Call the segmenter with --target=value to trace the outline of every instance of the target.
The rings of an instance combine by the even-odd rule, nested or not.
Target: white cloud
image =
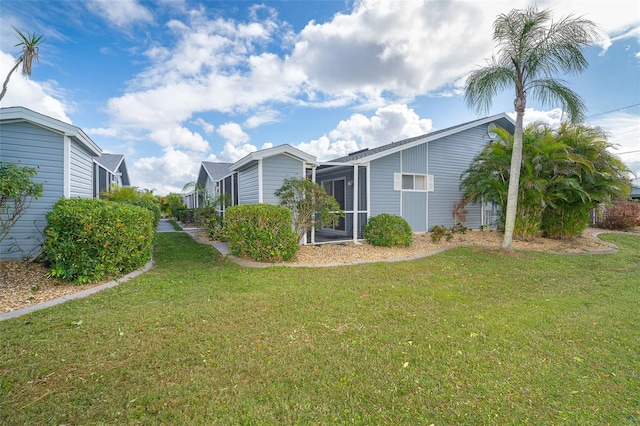
[[[243,129],[254,129],[267,123],[286,120],[279,112],[282,106],[328,108],[351,106],[359,111],[316,139],[301,143],[298,147],[325,160],[367,147],[372,147],[425,133],[433,129],[430,120],[422,119],[406,105],[417,96],[460,96],[465,76],[492,53],[491,26],[497,14],[529,5],[529,0],[479,2],[426,0],[422,1],[355,0],[351,8],[323,23],[309,22],[297,35],[271,8],[261,5],[250,6],[249,17],[243,21],[214,16],[203,5],[194,8],[185,2],[168,1],[161,6],[173,10],[173,19],[156,27],[148,34],[154,40],[144,53],[146,68],[130,79],[123,95],[109,99],[106,109],[111,121],[103,128],[93,129],[96,134],[133,140],[150,140],[164,148],[163,157],[147,157],[147,163],[166,164],[187,152],[210,153],[209,143],[194,128],[207,135],[217,134],[225,140],[223,150],[212,156],[220,161],[234,161],[257,149]],[[551,7],[558,18],[571,12],[595,20],[607,34],[601,44],[640,37],[637,14],[629,13],[635,2],[596,2],[540,0],[539,7]],[[153,22],[154,17],[142,2],[95,0],[90,7],[114,25],[121,27],[140,22]],[[35,105],[49,94],[48,104],[39,105],[50,115],[64,118],[69,108],[50,96],[56,86],[37,83],[29,101]],[[243,117],[243,124],[207,122],[200,115],[211,111]],[[560,122],[561,110],[541,112],[530,109],[525,116],[526,121],[540,119],[552,124]],[[201,158],[193,158],[197,168]]]
[[[199,117],[193,122],[203,129],[203,131],[207,134],[212,134],[215,128],[215,126],[209,123],[203,119]]]
[[[277,121],[280,114],[279,112],[271,109],[264,110],[260,110],[247,119],[244,123],[246,127],[251,128],[255,128],[260,126],[264,124],[272,123]]]
[[[155,130],[148,134],[148,138],[153,141],[164,147],[181,147],[192,151],[205,152],[210,149],[209,143],[205,140],[204,140],[200,134],[191,132],[190,130],[180,126],[171,126]]]
[[[249,135],[244,132],[239,124],[233,122],[229,122],[218,126],[217,133],[233,146],[237,146],[242,144],[248,142],[250,139]]]
[[[255,145],[249,143],[250,139],[249,135],[244,132],[239,124],[234,122],[228,122],[218,126],[216,131],[225,141],[224,147],[223,151],[216,155],[215,154],[216,161],[229,162],[234,162],[240,159],[250,153],[259,150]]]
[[[611,151],[625,162],[639,180],[640,178],[640,115],[623,111],[619,111],[599,116],[594,119],[593,123],[603,128],[609,135],[609,141],[617,146]]]
[[[166,194],[170,192],[181,192],[183,185],[196,180],[200,161],[197,156],[187,152],[175,149],[172,147],[168,147],[163,150],[163,155],[160,157],[144,157],[134,161],[130,168],[131,180],[134,185],[143,189],[153,190],[157,194]]]
[[[290,60],[305,70],[310,79],[313,90],[340,96],[349,96],[356,92],[366,99],[374,99],[385,91],[406,99],[438,89],[466,73],[477,63],[491,52],[490,31],[479,31],[479,28],[490,28],[488,16],[495,16],[494,12],[499,9],[495,2],[486,2],[481,5],[469,2],[462,7],[457,2],[423,1],[399,2],[395,1],[364,0],[355,2],[352,13],[336,15],[332,21],[321,24],[311,22],[301,31]]]
[[[315,140],[298,144],[297,148],[316,156],[321,161],[329,160],[365,148],[371,148],[427,133],[432,130],[432,122],[428,119],[420,118],[414,110],[402,104],[394,104],[377,109],[374,115],[370,117],[360,114],[353,114],[349,119],[340,121],[335,129]]]
[[[630,38],[640,41],[640,14],[637,2],[633,0],[584,1],[582,0],[543,0],[537,2],[539,8],[549,8],[554,12],[554,16],[560,17],[572,14],[575,16],[581,16],[592,21],[599,27],[602,39],[597,43],[603,48],[603,52],[610,47],[613,42]]]
[[[13,73],[9,81],[6,94],[1,102],[1,107],[17,106],[21,106],[51,117],[55,118],[67,123],[71,123],[71,119],[68,117],[67,112],[70,108],[61,101],[52,95],[59,93],[55,82],[44,82],[33,80],[37,74],[37,64],[34,64],[32,72],[32,80],[23,76],[20,68]],[[15,58],[7,53],[0,51],[0,74],[4,80],[15,64]]]
[[[153,22],[153,15],[148,9],[141,5],[135,0],[120,0],[116,1],[110,0],[92,0],[88,5],[89,9],[94,11],[97,15],[102,17],[107,21],[116,26],[123,27],[136,22]]]
[[[526,108],[524,113],[523,122],[524,126],[535,122],[539,122],[548,125],[552,127],[556,127],[560,125],[564,119],[564,114],[563,110],[559,108],[555,108],[551,110],[547,111],[539,111],[532,108]],[[515,122],[516,116],[516,112],[508,112],[507,115],[511,117]]]

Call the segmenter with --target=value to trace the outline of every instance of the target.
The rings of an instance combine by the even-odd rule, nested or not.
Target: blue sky
[[[180,191],[184,184],[195,180],[201,160],[235,162],[253,150],[289,143],[325,161],[365,147],[373,147],[468,121],[484,115],[467,107],[462,94],[465,77],[493,53],[492,24],[498,14],[530,5],[527,1],[358,0],[274,1],[103,0],[65,1],[4,0],[0,8],[0,76],[5,77],[19,53],[12,27],[46,36],[30,81],[15,73],[1,107],[21,105],[81,127],[105,152],[125,154],[133,185],[162,194]],[[538,1],[538,8],[551,8],[558,19],[571,13],[593,20],[600,28],[599,42],[585,52],[591,66],[581,75],[564,77],[571,87],[585,99],[588,122],[607,129],[621,159],[640,177],[640,4],[636,1]],[[541,105],[529,100],[525,119],[558,123],[563,113],[554,105]],[[496,98],[488,114],[512,112],[513,94],[507,91]]]

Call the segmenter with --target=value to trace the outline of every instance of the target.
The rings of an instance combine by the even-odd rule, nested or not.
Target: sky
[[[498,15],[533,5],[531,1],[365,0],[253,1],[131,0],[4,0],[0,5],[0,76],[3,80],[21,53],[12,27],[44,37],[30,80],[15,72],[0,107],[22,106],[78,126],[107,153],[124,154],[132,185],[161,195],[181,191],[184,185],[196,180],[201,161],[235,162],[252,151],[288,143],[325,161],[365,148],[378,146],[502,112],[513,114],[513,93],[509,91],[497,95],[488,111],[477,111],[464,102],[464,79],[495,53],[491,26]],[[586,102],[586,122],[606,130],[618,156],[640,179],[640,4],[637,0],[577,1],[537,0],[538,9],[550,8],[556,21],[570,14],[592,20],[599,28],[598,42],[584,51],[590,67],[579,75],[559,76]],[[556,126],[564,116],[558,105],[542,104],[528,98],[525,122],[540,120]]]

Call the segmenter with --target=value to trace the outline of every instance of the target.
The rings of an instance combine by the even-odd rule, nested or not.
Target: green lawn
[[[550,255],[520,252],[512,256],[480,249],[459,248],[417,261],[328,268],[241,268],[220,258],[211,247],[197,244],[183,232],[158,234],[152,271],[89,299],[71,302],[0,323],[0,424],[364,424],[610,424],[640,424],[640,236],[611,234],[602,237],[620,246],[620,253],[601,255]]]

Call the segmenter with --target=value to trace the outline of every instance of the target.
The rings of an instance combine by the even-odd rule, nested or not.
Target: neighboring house
[[[234,194],[232,187],[234,183],[229,168],[232,163],[222,163],[202,161],[196,183],[196,188],[190,193],[184,195],[185,204],[190,208],[198,207],[203,204],[205,196],[212,200],[218,195],[226,192],[216,192],[216,184],[222,180],[222,188],[224,189],[225,182],[228,185],[230,194]],[[201,189],[206,190],[205,194],[200,193]],[[223,180],[226,176],[227,180]],[[236,193],[236,198],[237,200],[237,191]]]
[[[232,205],[258,203],[280,203],[274,193],[287,177],[308,177],[322,185],[329,194],[335,197],[345,213],[345,218],[332,228],[319,230],[321,234],[355,240],[362,238],[362,232],[368,219],[384,212],[404,217],[415,232],[425,232],[435,225],[451,226],[455,225],[453,213],[454,203],[461,200],[462,194],[459,187],[462,173],[468,168],[474,158],[495,135],[491,133],[490,126],[497,125],[513,133],[515,124],[506,114],[498,114],[371,149],[365,149],[331,161],[318,163],[314,157],[288,145],[283,145],[251,153],[229,167],[229,175],[210,179],[202,173],[207,166],[201,166],[201,175],[211,196],[223,193],[230,195]],[[495,205],[480,203],[467,205],[465,226],[477,229],[490,224],[495,212]],[[315,230],[309,237],[312,243],[316,241]]]
[[[631,185],[631,193],[630,195],[631,199],[640,200],[640,186]]]
[[[282,186],[284,179],[291,177],[305,177],[314,171],[317,166],[316,158],[289,145],[286,144],[254,152],[231,164],[227,163],[202,162],[197,182],[202,187],[206,188],[208,195],[214,199],[222,195],[226,196],[228,205],[263,203],[279,204],[279,200],[273,193]],[[221,213],[225,213],[223,208]]]
[[[43,195],[37,200],[33,200],[28,210],[11,229],[8,236],[0,243],[0,258],[19,258],[38,254],[43,238],[43,230],[46,224],[46,214],[60,197],[75,197],[92,198],[94,193],[93,183],[94,157],[102,155],[102,151],[80,128],[22,107],[0,108],[0,161],[38,168],[34,181],[43,184]]]
[[[105,153],[100,156],[93,159],[94,163],[94,189],[93,196],[98,199],[101,192],[110,192],[114,187],[118,188],[131,186],[125,160],[124,155],[116,154],[109,154]]]

